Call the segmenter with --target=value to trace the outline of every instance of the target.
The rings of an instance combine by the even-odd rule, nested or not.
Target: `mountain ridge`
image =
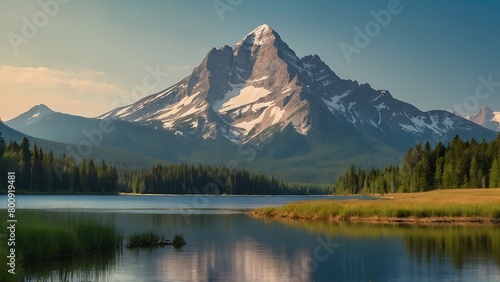
[[[92,150],[92,152],[84,158],[94,158],[94,160],[99,160],[104,159],[110,164],[114,165],[120,169],[139,169],[145,166],[151,166],[160,163],[166,163],[166,161],[159,158],[154,157],[123,150],[117,148],[105,147],[97,147]],[[78,166],[79,162],[79,157],[75,157],[70,153],[78,150],[76,145],[52,141],[25,134],[10,127],[2,122],[0,122],[0,131],[6,143],[13,141],[21,144],[23,138],[27,137],[32,147],[35,143],[40,148],[47,152],[52,151],[56,157],[62,157],[65,155],[72,156]]]
[[[218,49],[212,48],[198,66],[194,68],[191,74],[176,84],[158,93],[149,96],[128,106],[115,109],[98,117],[108,119],[119,119],[147,124],[157,123],[167,130],[204,139],[224,137],[239,145],[253,140],[262,141],[271,136],[274,129],[282,130],[291,125],[299,134],[307,135],[311,129],[327,126],[333,120],[351,125],[351,129],[366,132],[399,148],[408,148],[414,140],[446,140],[456,134],[469,138],[473,137],[494,138],[494,134],[478,127],[473,123],[454,114],[439,110],[424,112],[412,105],[394,98],[388,90],[375,90],[368,84],[360,84],[356,81],[341,78],[317,55],[309,55],[299,58],[272,28],[265,24],[251,31],[232,47],[225,45]]]

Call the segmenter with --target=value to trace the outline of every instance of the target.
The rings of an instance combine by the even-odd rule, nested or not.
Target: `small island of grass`
[[[151,232],[144,232],[142,233],[136,233],[132,235],[128,238],[127,248],[145,248],[158,247],[163,247],[167,245],[172,245],[176,248],[183,247],[186,243],[182,235],[175,235],[172,241],[159,236],[158,234]]]
[[[257,217],[301,219],[312,220],[337,221],[377,222],[426,223],[491,223],[496,224],[500,223],[500,189],[449,189],[415,193],[398,193],[375,197],[371,200],[364,200],[358,199],[341,201],[337,200],[325,200],[298,202],[290,203],[280,207],[272,208],[262,208],[251,211],[249,215]]]

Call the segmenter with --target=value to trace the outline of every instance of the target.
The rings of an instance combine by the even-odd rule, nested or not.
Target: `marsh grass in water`
[[[172,241],[165,239],[165,236],[160,236],[152,232],[144,232],[142,233],[135,233],[128,237],[127,248],[147,248],[159,246],[172,245],[177,248],[186,245],[186,243],[183,236],[176,234]]]
[[[173,241],[172,242],[173,246],[176,248],[182,247],[182,246],[186,245],[186,243],[183,236],[181,235],[176,234],[174,237]]]
[[[128,240],[127,247],[131,248],[144,247],[151,247],[159,245],[158,242],[165,241],[164,236],[160,237],[159,235],[152,232],[144,232],[142,233],[136,233],[129,236]]]
[[[23,256],[26,261],[79,255],[96,252],[109,251],[114,251],[122,244],[123,236],[115,227],[112,223],[103,222],[102,220],[92,216],[87,215],[73,216],[69,214],[59,216],[52,218],[43,217],[39,214],[33,211],[18,211],[16,215],[18,219],[16,233],[16,248]]]
[[[68,213],[40,213],[35,211],[25,210],[18,210],[16,213],[16,239],[15,243],[16,255],[16,273],[15,278],[13,275],[6,277],[0,276],[0,281],[10,281],[4,279],[14,279],[14,281],[23,276],[28,267],[41,261],[47,262],[51,260],[61,259],[87,255],[93,253],[99,253],[113,254],[122,243],[123,237],[122,233],[116,230],[113,224],[105,222],[98,218],[90,215],[76,215]],[[1,258],[2,265],[9,247],[6,240],[0,241],[0,252]],[[2,234],[3,239],[7,234],[2,230],[6,230],[5,222],[1,222]]]

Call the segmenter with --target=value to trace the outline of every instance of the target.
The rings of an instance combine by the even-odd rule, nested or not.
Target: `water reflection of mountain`
[[[230,248],[221,249],[214,245],[200,252],[189,254],[185,256],[179,255],[167,255],[157,259],[154,272],[159,273],[170,279],[186,281],[260,281],[265,276],[267,281],[311,281],[310,271],[302,267],[302,261],[308,257],[307,252],[298,253],[292,258],[282,257],[277,259],[272,251],[267,249],[255,242],[251,243],[239,243]],[[291,271],[296,268],[298,271]]]
[[[172,237],[176,233],[183,234],[188,244],[181,250],[176,250],[172,248],[162,248],[148,252],[144,250],[124,250],[124,254],[120,268],[126,267],[128,272],[134,273],[139,277],[146,277],[151,274],[155,274],[152,281],[259,281],[264,277],[269,281],[312,281],[310,265],[306,263],[310,255],[310,248],[303,243],[299,244],[293,242],[304,241],[299,232],[291,233],[287,232],[291,227],[275,225],[268,225],[258,220],[249,218],[244,215],[191,215],[187,216],[179,215],[123,215],[117,214],[113,216],[119,228],[125,230],[126,234],[153,227],[155,231],[168,237]],[[116,279],[125,279],[118,272]]]

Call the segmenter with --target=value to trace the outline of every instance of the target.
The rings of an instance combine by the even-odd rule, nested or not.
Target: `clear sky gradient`
[[[41,102],[57,111],[91,117],[136,100],[140,95],[133,91],[135,87],[145,87],[144,80],[148,80],[147,92],[151,94],[168,87],[189,74],[211,48],[234,44],[254,28],[264,23],[271,25],[300,57],[310,54],[317,54],[341,77],[368,83],[376,89],[387,89],[398,99],[411,103],[423,110],[439,109],[452,110],[458,105],[469,114],[479,106],[487,105],[500,111],[500,1],[426,0],[399,0],[398,13],[392,13],[390,21],[378,30],[373,29],[369,44],[363,46],[347,60],[340,47],[343,42],[355,46],[356,26],[363,31],[374,19],[372,13],[388,9],[388,5],[395,5],[396,0],[364,1],[217,0],[201,1],[188,0],[150,1],[111,0],[107,1],[53,0],[28,1],[4,0],[0,4],[0,117],[7,121]],[[494,81],[493,86],[481,88],[480,96],[474,96],[481,77]],[[148,78],[158,67],[162,74],[153,79]],[[39,3],[47,3],[45,10]]]

